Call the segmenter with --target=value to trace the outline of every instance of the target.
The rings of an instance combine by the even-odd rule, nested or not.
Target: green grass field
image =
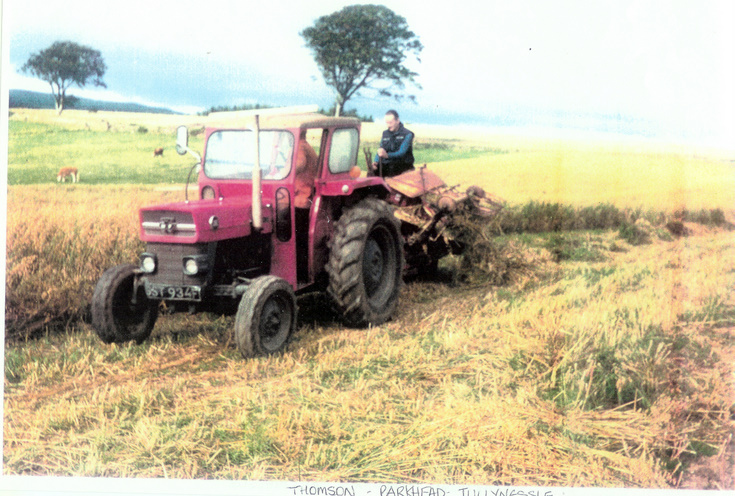
[[[26,122],[11,120],[9,124],[9,148],[8,185],[55,183],[57,171],[63,167],[76,167],[85,184],[144,184],[183,183],[194,160],[189,156],[180,157],[175,151],[175,139],[174,134],[150,132],[145,125],[130,126],[130,131],[123,133],[100,130],[70,129],[43,122]],[[503,153],[502,150],[490,150],[475,148],[458,151],[446,144],[418,144],[416,151],[417,160],[425,162],[441,162],[459,159],[473,159]],[[202,138],[198,136],[191,139],[190,146],[196,150],[202,151]],[[153,157],[153,150],[164,147],[163,157]],[[377,150],[377,142],[362,144],[373,150]]]
[[[61,121],[44,112],[19,111],[10,118],[6,334],[3,461],[5,474],[243,479],[685,488],[733,489],[734,425],[735,242],[726,220],[732,220],[733,165],[728,157],[668,149],[477,136],[417,126],[417,157],[451,183],[480,184],[508,201],[515,225],[596,215],[649,213],[655,225],[622,223],[620,227],[535,233],[529,229],[498,236],[485,225],[465,256],[443,259],[437,280],[407,282],[393,321],[364,330],[345,328],[319,294],[299,297],[300,322],[294,341],[282,356],[242,360],[234,344],[232,317],[208,315],[161,315],[150,340],[141,345],[103,345],[88,323],[88,304],[97,278],[106,267],[135,260],[143,245],[138,239],[137,210],[142,205],[180,199],[191,158],[175,156],[171,116],[115,115],[65,112]],[[683,219],[690,235],[676,238],[664,225],[682,211],[722,212],[722,221]],[[56,184],[56,171],[64,165],[80,168],[82,184]],[[380,125],[363,125],[366,144],[376,143]],[[163,158],[151,156],[157,146],[166,147]]]
[[[513,205],[523,204],[530,201],[558,203],[580,207],[601,204],[611,204],[621,208],[655,209],[663,211],[717,209],[729,212],[735,209],[735,163],[731,157],[666,146],[571,142],[556,140],[516,140],[506,137],[467,134],[467,138],[447,136],[447,130],[428,126],[417,126],[416,164],[426,164],[451,184],[477,184]],[[55,183],[57,170],[66,166],[77,167],[85,184],[141,184],[184,183],[193,161],[190,156],[178,156],[174,149],[175,116],[125,114],[126,119],[105,113],[72,112],[61,125],[43,111],[20,111],[9,120],[9,146],[8,185]],[[376,151],[380,128],[379,124],[364,124],[362,146]],[[201,130],[202,122],[181,116],[181,122]],[[191,146],[201,151],[202,145],[199,135],[191,140]],[[164,147],[164,157],[153,157],[153,149]],[[106,131],[104,123],[113,123],[112,132]]]
[[[142,184],[183,183],[194,160],[190,157],[182,157],[175,153],[174,139],[165,135],[148,132],[113,133],[102,131],[64,129],[50,124],[9,121],[8,185],[37,184],[56,182],[56,175],[61,167],[77,167],[83,184]],[[153,149],[164,147],[163,157],[153,157]]]

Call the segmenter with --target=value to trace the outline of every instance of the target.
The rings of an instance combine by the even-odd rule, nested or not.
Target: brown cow
[[[163,154],[164,149],[161,147],[154,149],[153,155],[154,157],[157,156],[162,156]]]
[[[71,178],[71,181],[74,183],[78,182],[79,176],[78,169],[73,167],[64,167],[60,169],[60,170],[57,176],[57,182],[65,182],[67,177]]]

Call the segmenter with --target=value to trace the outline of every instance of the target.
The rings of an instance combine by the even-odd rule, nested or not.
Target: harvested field
[[[380,482],[732,489],[734,415],[735,243],[731,229],[733,170],[726,159],[673,150],[639,154],[550,143],[473,142],[459,138],[427,149],[437,160],[430,165],[450,182],[478,183],[508,200],[515,225],[559,225],[559,229],[481,229],[468,256],[444,259],[437,279],[408,282],[394,320],[365,330],[344,328],[318,294],[299,297],[301,319],[296,338],[282,356],[242,360],[233,342],[232,318],[209,315],[162,315],[150,340],[141,345],[103,345],[87,322],[88,302],[99,273],[113,264],[135,261],[142,247],[137,238],[137,207],[182,198],[184,189],[167,184],[134,184],[152,165],[134,161],[125,184],[53,184],[55,177],[9,187],[3,461],[5,474]],[[66,133],[70,124],[28,122],[11,129],[10,174],[22,179],[29,169],[22,154],[62,156],[60,150],[43,150],[43,140],[19,141],[49,124]],[[62,159],[69,165],[108,139],[106,130],[79,130]],[[569,227],[564,219],[613,218],[616,211],[629,215],[621,225]],[[148,127],[152,143],[167,137],[141,115],[130,121]],[[117,160],[114,153],[102,159],[111,168]],[[453,153],[469,155],[459,161],[448,161]],[[581,169],[596,155],[591,171]],[[655,189],[649,181],[664,174]],[[680,233],[666,226],[679,221]]]

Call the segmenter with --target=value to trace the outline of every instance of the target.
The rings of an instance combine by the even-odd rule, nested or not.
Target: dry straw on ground
[[[367,330],[351,330],[319,318],[302,323],[295,342],[283,356],[242,361],[231,342],[231,320],[204,316],[162,317],[151,341],[143,345],[103,346],[87,325],[25,345],[7,347],[4,466],[7,473],[108,476],[432,482],[533,485],[578,485],[667,487],[679,485],[695,456],[705,454],[728,460],[727,438],[732,432],[732,362],[719,359],[731,349],[733,266],[735,251],[730,234],[722,232],[612,251],[605,262],[569,263],[553,276],[528,285],[526,278],[502,287],[416,282],[407,286],[394,322]],[[721,473],[703,482],[714,487],[727,479]]]
[[[181,192],[131,186],[12,186],[9,191],[6,332],[39,335],[38,339],[5,344],[4,473],[45,475],[472,483],[485,484],[732,488],[734,413],[735,245],[731,231],[686,224],[690,235],[663,240],[656,232],[642,245],[631,244],[614,231],[530,237],[481,238],[486,243],[470,264],[487,277],[461,282],[414,281],[406,286],[394,321],[363,330],[347,329],[325,315],[320,298],[300,298],[302,320],[295,339],[284,355],[243,361],[232,343],[232,318],[203,315],[161,317],[150,341],[142,345],[103,345],[83,319],[94,284],[105,267],[135,261],[140,251],[136,210],[139,205],[181,199]],[[530,199],[584,206],[601,202],[673,212],[683,204],[692,209],[731,208],[732,167],[690,155],[674,160],[670,154],[560,149],[553,144],[540,148],[528,145],[518,152],[437,166],[458,182],[474,183],[480,175],[487,190],[519,205]],[[461,268],[461,260],[451,259],[443,269]],[[692,189],[677,179],[692,176]]]
[[[177,199],[181,196],[180,191],[161,191],[153,187],[135,187],[123,186],[95,187],[78,185],[60,188],[55,185],[9,187],[7,217],[6,338],[23,338],[39,334],[45,330],[62,328],[84,317],[88,309],[89,299],[102,270],[115,264],[135,261],[143,245],[137,238],[138,224],[137,209],[146,204]]]

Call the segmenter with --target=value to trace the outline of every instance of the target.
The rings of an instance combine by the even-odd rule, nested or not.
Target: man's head
[[[394,132],[398,129],[400,124],[400,120],[398,114],[395,110],[388,110],[385,115],[385,122],[387,126],[389,131]]]

